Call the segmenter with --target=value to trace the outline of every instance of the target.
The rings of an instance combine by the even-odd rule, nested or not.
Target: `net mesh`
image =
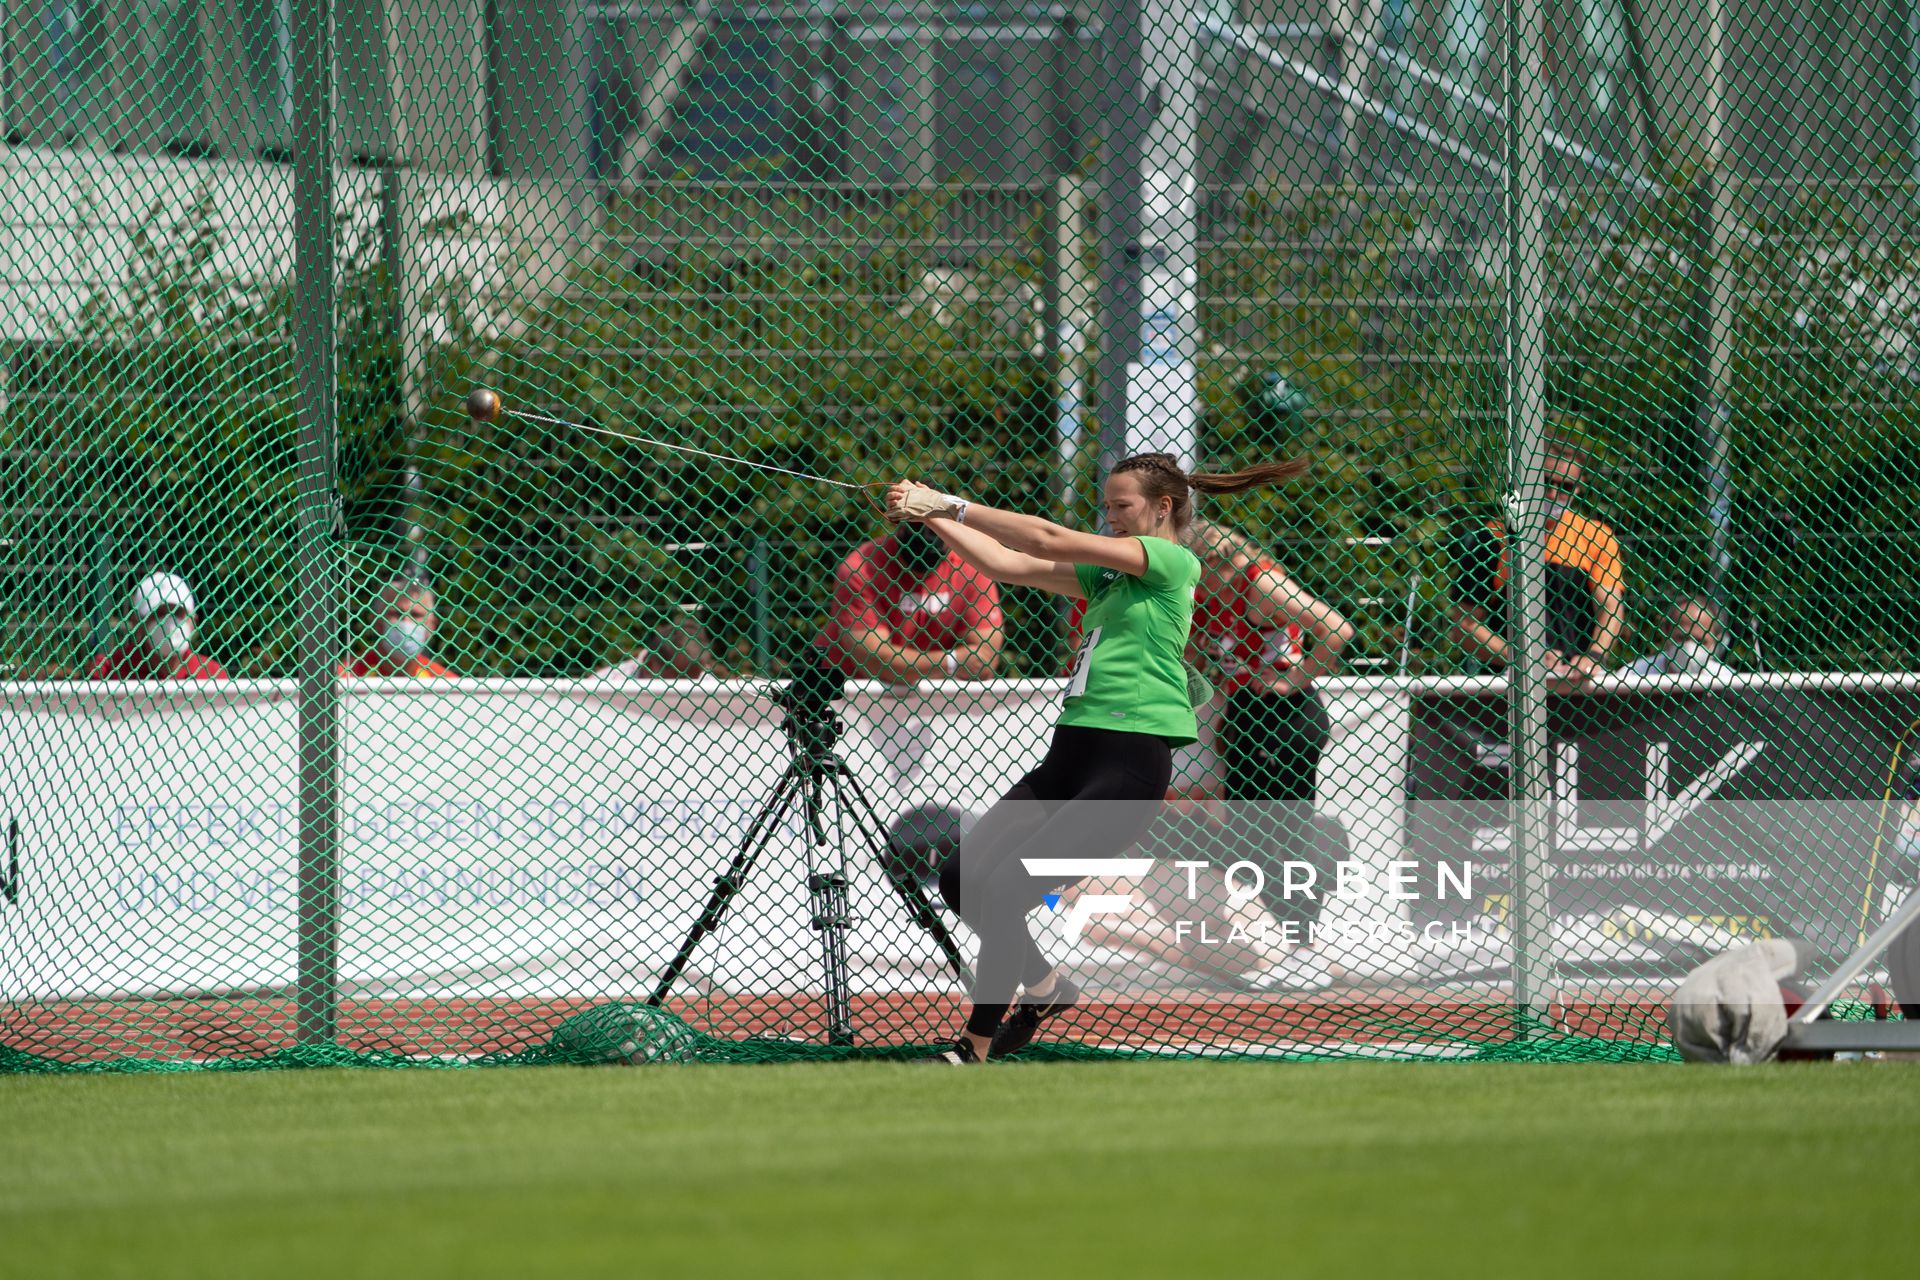
[[[1030,917],[1041,950],[1086,991],[1028,1055],[1664,1059],[1667,995],[1692,965],[1754,936],[1804,940],[1825,973],[1914,889],[1915,575],[1920,19],[1913,13],[1570,0],[1375,4],[751,4],[187,2],[126,9],[34,0],[0,16],[0,216],[6,223],[0,367],[0,1071],[744,1060],[898,1055],[949,1036],[963,1015],[977,940],[935,884],[970,828],[1046,751],[1081,641],[1075,600],[916,557],[876,504],[899,478],[1096,532],[1112,465],[1145,449],[1215,472],[1305,456],[1304,479],[1201,502],[1193,643],[1201,728],[1129,870],[1065,885]],[[1867,1019],[1920,988],[1898,959],[1870,968],[1839,1015]],[[798,709],[788,683],[830,661],[852,674],[844,699]]]

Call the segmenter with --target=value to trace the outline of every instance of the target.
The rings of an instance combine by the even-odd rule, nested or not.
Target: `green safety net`
[[[203,0],[130,9],[34,0],[0,18],[0,292],[0,1071],[892,1058],[949,1038],[963,1018],[977,940],[936,883],[976,822],[1045,752],[1082,645],[1075,600],[986,578],[882,520],[884,486],[901,479],[1098,533],[1109,470],[1145,450],[1211,473],[1304,457],[1299,479],[1198,502],[1193,691],[1202,740],[1178,748],[1165,808],[1110,872],[1059,886],[1029,919],[1041,950],[1086,993],[1024,1056],[1667,1060],[1670,993],[1695,965],[1757,937],[1805,942],[1811,987],[1914,891],[1920,274],[1916,275],[1920,22],[1743,2],[1710,10],[1593,0],[1275,6],[1219,3],[454,3]],[[1851,986],[1838,1016],[1872,1020],[1920,999],[1920,942],[1901,939]],[[823,660],[852,672],[842,697],[805,702]]]

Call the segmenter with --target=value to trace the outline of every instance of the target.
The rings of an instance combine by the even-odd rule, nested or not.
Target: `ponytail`
[[[1218,473],[1187,473],[1172,455],[1164,453],[1145,453],[1126,458],[1113,468],[1113,474],[1136,473],[1143,493],[1151,501],[1165,496],[1172,500],[1172,512],[1176,530],[1183,535],[1194,522],[1193,491],[1211,494],[1235,494],[1257,487],[1278,486],[1303,475],[1310,467],[1309,459],[1297,458],[1283,462],[1258,464],[1235,471]]]
[[[1234,494],[1258,487],[1278,486],[1304,475],[1310,468],[1310,460],[1303,457],[1275,463],[1261,463],[1235,471],[1218,473],[1191,473],[1185,478],[1193,489],[1210,494]]]

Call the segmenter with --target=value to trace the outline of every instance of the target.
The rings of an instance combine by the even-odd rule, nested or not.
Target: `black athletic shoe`
[[[1024,999],[1015,1005],[994,1035],[988,1054],[989,1059],[999,1059],[1018,1052],[1034,1039],[1043,1022],[1071,1008],[1078,1003],[1081,993],[1075,984],[1063,975],[1057,975],[1052,993],[1041,1002],[1034,1003]]]
[[[928,1056],[920,1057],[910,1060],[916,1064],[931,1065],[974,1065],[980,1062],[972,1043],[965,1035],[959,1035],[952,1044]]]

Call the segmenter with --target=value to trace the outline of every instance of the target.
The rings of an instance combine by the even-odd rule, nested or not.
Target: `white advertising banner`
[[[629,997],[646,994],[775,789],[789,760],[779,711],[752,682],[367,680],[343,683],[338,905],[343,996]],[[203,684],[25,683],[0,687],[0,831],[17,830],[18,885],[0,909],[0,1000],[285,990],[293,984],[298,927],[296,701],[291,683],[239,681]],[[1062,687],[1058,680],[981,683],[932,682],[909,690],[856,684],[844,706],[841,752],[883,824],[927,801],[980,813],[1043,754]],[[814,985],[821,939],[809,926],[802,823],[789,811],[719,931],[699,946],[683,984],[711,983],[735,993]],[[1346,680],[1326,695],[1336,728],[1321,778],[1322,808],[1344,821],[1360,860],[1398,857],[1403,759],[1407,696]],[[857,853],[847,865],[856,920],[848,939],[856,990],[950,989],[939,950],[911,924],[873,860]],[[1204,746],[1185,750],[1175,767],[1188,787],[1203,782],[1211,760]]]
[[[364,680],[344,684],[337,910],[342,998],[635,998],[649,994],[790,763],[780,709],[752,682]],[[74,682],[0,686],[0,1001],[286,992],[294,983],[299,917],[295,695],[290,683],[121,684]],[[1679,952],[1727,945],[1742,921],[1838,944],[1871,919],[1895,859],[1874,857],[1886,839],[1883,790],[1901,765],[1918,677],[1747,676],[1709,683],[1671,676],[1605,686],[1564,706],[1557,736],[1554,949],[1559,964],[1665,973]],[[1347,678],[1321,682],[1333,729],[1318,777],[1317,809],[1342,827],[1360,892],[1324,899],[1322,952],[1355,980],[1500,977],[1508,964],[1501,861],[1474,853],[1505,804],[1477,773],[1502,765],[1503,680]],[[1062,681],[852,685],[839,748],[881,828],[926,803],[981,813],[1044,753]],[[819,990],[824,965],[805,886],[810,854],[836,868],[786,811],[719,930],[699,944],[677,991],[751,995]],[[943,953],[911,921],[874,858],[854,847],[847,865],[853,921],[846,940],[856,992],[952,991]],[[1138,942],[1195,914],[1170,871],[1143,884],[1134,942],[1068,937],[1061,911],[1035,913],[1041,946],[1091,980],[1177,988],[1228,956]],[[1441,863],[1463,880],[1455,899],[1424,901],[1379,891],[1400,869]],[[1204,796],[1218,779],[1208,736],[1175,756],[1175,791]],[[1659,815],[1682,810],[1738,747],[1713,803],[1668,832]],[[1598,883],[1589,846],[1599,828],[1619,844]],[[1713,880],[1737,859],[1744,850],[1759,879]],[[1752,721],[1733,745],[1692,741]],[[1785,833],[1818,856],[1774,850]]]

